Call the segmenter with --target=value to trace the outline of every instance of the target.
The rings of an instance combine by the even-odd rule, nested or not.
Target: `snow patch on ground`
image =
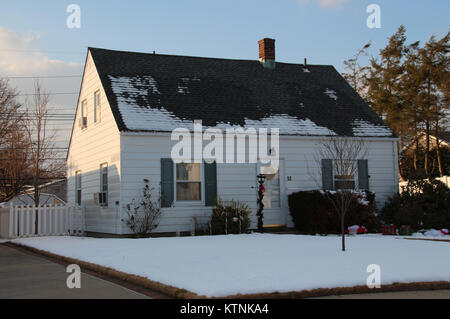
[[[347,252],[340,251],[340,238],[336,236],[318,236],[255,234],[243,235],[184,237],[138,239],[111,239],[68,237],[42,237],[17,239],[12,242],[25,245],[57,254],[109,267],[121,271],[146,277],[152,280],[192,291],[200,295],[220,297],[240,293],[284,292],[329,287],[344,287],[367,284],[367,265],[378,264],[381,268],[381,285],[396,282],[433,281],[445,280],[450,282],[450,243],[442,242],[398,239],[392,236],[370,235],[347,236]]]
[[[420,231],[416,233],[413,234],[413,236],[418,237],[424,237],[422,238],[431,237],[443,237],[441,238],[446,239],[450,240],[450,235],[447,234],[449,233],[448,229],[437,230],[435,229],[430,229],[428,230]]]
[[[356,136],[392,136],[392,132],[391,131],[387,126],[381,125],[376,125],[366,121],[362,120],[355,120],[352,122],[353,130],[353,134]]]

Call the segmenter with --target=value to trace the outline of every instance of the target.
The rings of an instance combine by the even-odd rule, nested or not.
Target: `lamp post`
[[[263,224],[263,211],[264,205],[262,201],[264,196],[264,186],[263,186],[266,176],[263,174],[259,174],[258,176],[257,174],[258,182],[258,196],[257,200],[258,208],[257,214],[256,214],[258,218],[258,231],[262,233],[263,231],[264,233]]]

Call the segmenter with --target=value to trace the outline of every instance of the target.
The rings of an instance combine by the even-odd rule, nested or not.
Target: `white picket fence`
[[[0,238],[14,238],[40,236],[74,235],[79,236],[84,234],[84,227],[85,223],[84,212],[81,208],[69,205],[45,205],[41,206],[13,206],[0,208]],[[38,231],[36,234],[36,214],[38,218]]]

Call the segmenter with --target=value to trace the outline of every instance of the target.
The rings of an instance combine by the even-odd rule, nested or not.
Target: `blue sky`
[[[385,45],[388,37],[402,24],[406,25],[408,40],[427,40],[432,33],[442,37],[449,29],[450,0],[424,1],[391,0],[387,1],[340,0],[224,1],[199,0],[183,1],[60,1],[24,1],[16,0],[3,3],[0,15],[0,27],[22,34],[33,32],[39,34],[39,40],[34,42],[32,49],[41,50],[48,58],[83,63],[86,47],[91,46],[125,50],[150,52],[154,50],[158,53],[230,58],[257,59],[257,40],[264,37],[276,38],[276,49],[277,61],[301,63],[305,56],[311,64],[332,64],[342,72],[342,62],[370,39],[373,44],[372,53],[376,53],[380,47]],[[366,25],[366,8],[371,2],[381,6],[382,29],[369,29]],[[71,2],[81,6],[81,29],[68,29],[66,25],[66,8]]]
[[[241,59],[258,59],[258,40],[264,37],[276,38],[276,59],[283,62],[302,63],[305,56],[310,64],[331,64],[343,72],[343,61],[351,56],[368,41],[372,42],[370,53],[376,55],[401,24],[406,25],[408,42],[425,41],[434,34],[441,38],[449,29],[450,0],[377,0],[270,0],[237,0],[217,1],[213,0],[165,1],[71,0],[42,0],[36,1],[11,0],[2,2],[0,14],[0,77],[47,76],[78,75],[72,78],[54,78],[42,80],[46,91],[52,93],[51,106],[59,113],[74,114],[76,106],[87,46],[124,50],[170,54]],[[369,29],[366,25],[367,16],[366,7],[372,3],[378,4],[381,9],[381,29]],[[73,2],[81,7],[81,29],[67,29],[67,6]],[[24,94],[32,93],[34,78],[10,78],[10,84]],[[70,135],[71,122],[58,127],[58,142],[66,145]]]

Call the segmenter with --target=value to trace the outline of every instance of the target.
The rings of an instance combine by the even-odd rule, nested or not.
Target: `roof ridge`
[[[240,59],[228,58],[210,57],[198,56],[186,55],[166,54],[146,52],[142,52],[125,50],[119,50],[102,48],[94,47],[88,47],[88,50],[94,50],[111,52],[116,53],[134,54],[138,54],[154,56],[171,57],[182,58],[205,59],[212,60],[231,61],[252,62],[259,63],[258,59]],[[309,64],[305,65],[300,63],[286,62],[276,61],[277,64],[294,65],[305,67],[330,67],[334,68],[334,65],[324,64]]]

